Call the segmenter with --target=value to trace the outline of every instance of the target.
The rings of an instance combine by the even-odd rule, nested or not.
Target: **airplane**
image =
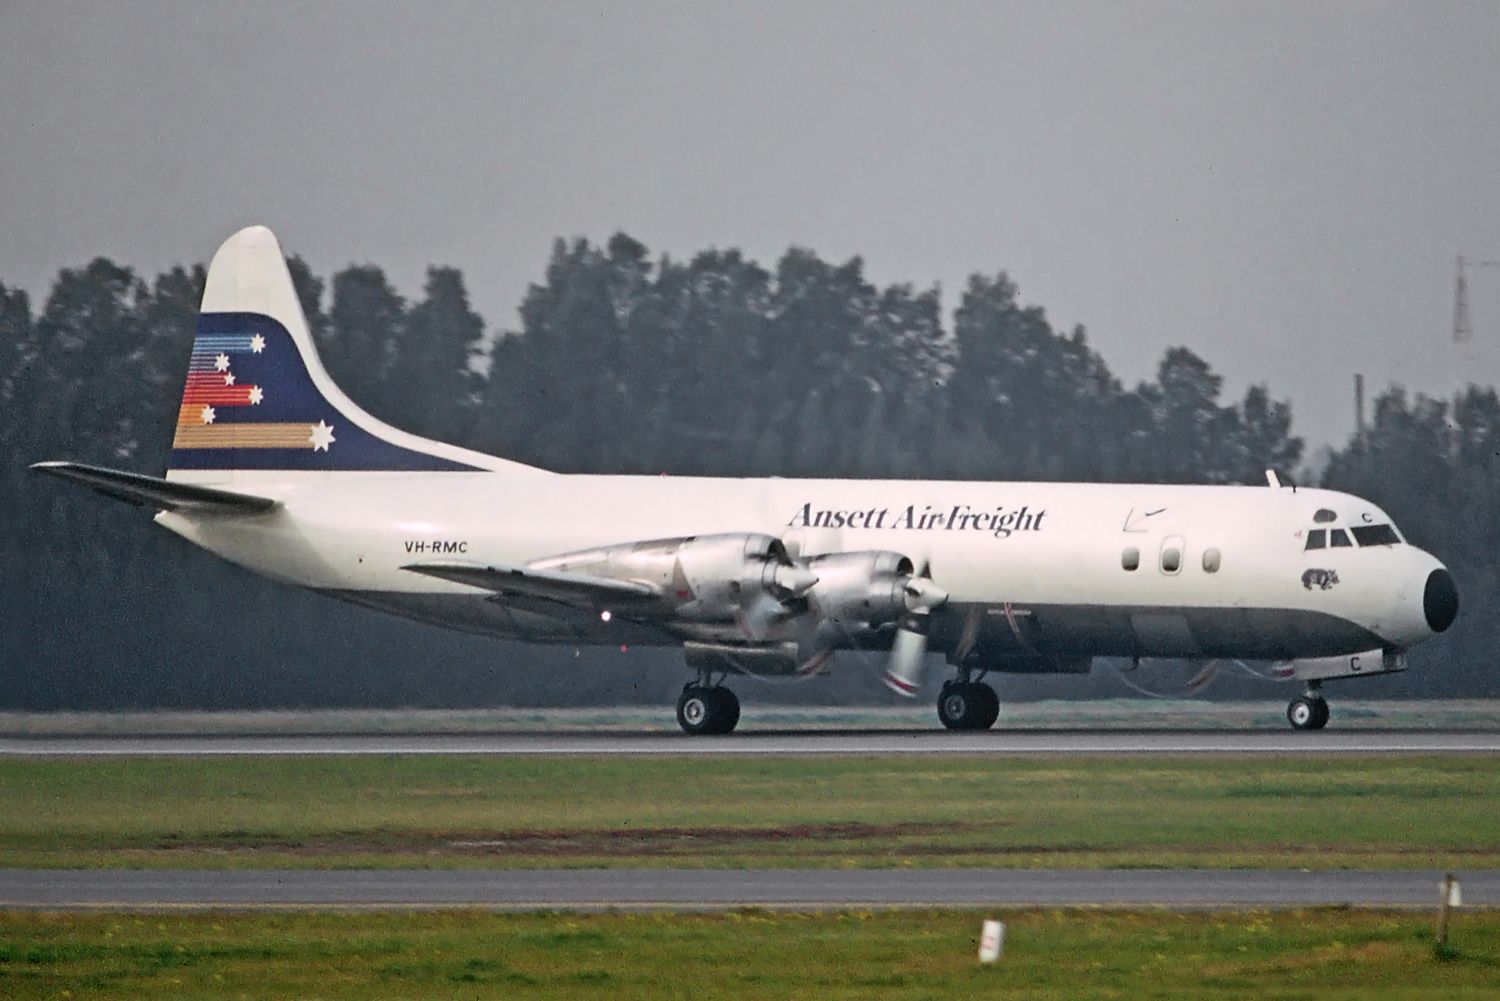
[[[938,697],[938,719],[950,730],[985,729],[996,723],[1000,700],[983,678],[991,672],[1084,674],[1095,657],[1257,660],[1277,663],[1306,688],[1286,709],[1292,728],[1318,730],[1330,719],[1322,682],[1403,671],[1406,650],[1451,626],[1459,607],[1453,578],[1435,557],[1408,543],[1377,505],[1345,493],[1283,485],[1271,471],[1266,486],[740,478],[559,474],[400,431],[372,417],[340,392],[320,362],[279,245],[271,230],[255,225],[232,235],[217,251],[209,269],[165,477],[68,462],[39,462],[31,468],[155,510],[156,523],[226,560],[276,580],[423,622],[532,643],[681,646],[691,675],[677,702],[677,722],[690,735],[729,733],[740,719],[740,701],[725,683],[730,674],[805,675],[826,670],[835,650],[883,653],[885,683],[901,696],[919,696],[931,658],[940,652],[953,673]]]

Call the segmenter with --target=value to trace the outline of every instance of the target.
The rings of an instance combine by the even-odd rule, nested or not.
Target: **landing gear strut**
[[[956,730],[970,730],[987,729],[993,725],[998,718],[999,708],[998,696],[992,688],[985,683],[969,681],[965,678],[944,684],[937,705],[939,718],[946,728]]]
[[[1318,730],[1323,728],[1329,720],[1330,713],[1328,705],[1320,693],[1318,682],[1309,682],[1308,690],[1305,695],[1291,701],[1287,709],[1287,717],[1293,728],[1299,730]]]
[[[685,685],[678,700],[676,713],[678,722],[683,731],[691,735],[726,734],[734,729],[740,719],[740,703],[735,694],[725,687],[703,683],[690,683]]]

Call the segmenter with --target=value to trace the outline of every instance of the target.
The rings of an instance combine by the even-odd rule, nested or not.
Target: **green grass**
[[[925,756],[917,757],[636,758],[628,757],[507,758],[462,756],[161,759],[0,759],[0,867],[254,867],[938,866],[1493,867],[1500,865],[1500,772],[1489,758],[1460,756],[1275,758],[1185,757],[1060,758]]]
[[[1055,998],[1388,999],[1410,998],[1492,999],[1500,979],[1500,913],[1460,914],[1447,953],[1435,953],[1429,920],[1412,914],[1324,909],[1303,911],[1174,913],[1077,909],[986,914],[963,911],[878,911],[808,915],[749,911],[718,915],[613,914],[568,915],[455,912],[404,914],[223,914],[144,916],[0,913],[0,995],[8,999],[290,998],[511,998],[628,999]],[[976,964],[977,934],[983,916],[1000,916],[1007,922],[1006,956],[991,967]]]

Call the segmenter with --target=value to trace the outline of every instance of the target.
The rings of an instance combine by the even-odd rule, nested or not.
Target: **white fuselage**
[[[1405,648],[1431,635],[1423,614],[1423,584],[1439,562],[1407,543],[1303,550],[1316,511],[1333,511],[1339,527],[1390,523],[1373,504],[1349,495],[1316,489],[1151,485],[762,479],[565,475],[524,476],[476,473],[235,474],[232,487],[279,499],[276,510],[251,518],[160,513],[158,522],[218,555],[273,578],[458,628],[543,641],[612,642],[608,623],[551,622],[534,608],[520,616],[479,589],[414,573],[402,567],[436,558],[515,567],[553,555],[626,542],[717,533],[761,532],[780,537],[795,556],[868,549],[909,556],[952,596],[942,649],[988,637],[985,656],[1082,655],[1294,657],[1345,654],[1376,647]]]

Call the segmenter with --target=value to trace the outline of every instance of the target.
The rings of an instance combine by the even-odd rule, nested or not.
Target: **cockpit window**
[[[1390,524],[1377,524],[1375,525],[1355,526],[1351,529],[1360,546],[1395,545],[1400,544],[1400,539]]]
[[[1344,547],[1351,547],[1353,544],[1345,530],[1341,529],[1333,529],[1329,530],[1330,545],[1335,548]]]
[[[1327,508],[1317,510],[1312,518],[1315,523],[1322,524],[1335,521],[1337,516],[1335,512]]]
[[[1327,544],[1326,539],[1327,533],[1325,529],[1316,529],[1308,531],[1305,549],[1310,550],[1325,549]]]

